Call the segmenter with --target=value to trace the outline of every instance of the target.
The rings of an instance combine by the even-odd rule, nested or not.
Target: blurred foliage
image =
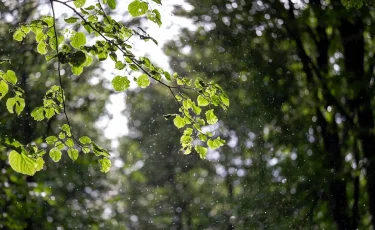
[[[87,229],[369,229],[375,225],[375,209],[374,104],[373,82],[374,66],[374,43],[372,34],[375,16],[370,7],[353,8],[342,1],[288,1],[266,0],[261,1],[187,0],[193,6],[191,12],[176,6],[176,13],[192,19],[197,28],[193,30],[183,29],[181,37],[164,47],[171,57],[171,66],[177,72],[194,80],[199,78],[217,81],[227,93],[232,102],[229,110],[218,114],[219,123],[202,128],[228,141],[224,148],[207,151],[207,160],[201,160],[197,154],[184,156],[178,145],[181,133],[163,115],[172,113],[178,108],[169,90],[157,85],[143,89],[127,90],[125,116],[129,118],[129,135],[120,139],[118,153],[114,160],[115,169],[106,177],[97,174],[88,163],[91,159],[81,158],[73,164],[65,158],[60,165],[48,164],[55,169],[31,178],[16,174],[7,166],[2,155],[0,183],[0,225],[5,229],[51,229],[57,227]],[[98,132],[91,124],[101,113],[107,96],[96,84],[80,83],[86,90],[77,90],[76,82],[83,78],[91,78],[96,75],[84,75],[69,82],[69,96],[77,99],[69,101],[69,108],[73,113],[74,125],[97,136]],[[22,125],[1,120],[1,135],[12,130],[15,138],[30,138],[54,132],[51,125],[37,125],[32,121],[26,121]],[[19,69],[24,66],[31,85],[40,98],[44,94],[45,73],[31,67],[39,61],[30,54],[30,63],[21,63]],[[15,50],[14,45],[0,43],[9,54]],[[53,67],[43,66],[46,73]],[[57,118],[50,121],[58,123],[62,120]],[[7,151],[6,146],[1,146],[1,151]],[[32,125],[34,132],[26,131]],[[77,102],[79,98],[83,98],[82,104]],[[0,118],[8,116],[5,112]],[[68,69],[65,74],[71,76]]]
[[[345,229],[366,229],[374,225],[375,215],[374,124],[373,77],[374,69],[372,32],[374,24],[374,14],[369,7],[353,8],[338,1],[261,1],[187,0],[193,10],[186,11],[180,6],[176,6],[176,13],[194,20],[195,30],[184,29],[180,37],[166,46],[167,55],[171,57],[171,67],[183,76],[216,80],[228,94],[232,102],[229,110],[218,115],[220,119],[218,125],[205,127],[217,135],[224,136],[228,144],[219,150],[209,151],[207,155],[208,162],[194,162],[194,158],[184,158],[181,162],[178,151],[173,144],[178,141],[174,131],[149,118],[151,114],[162,114],[171,110],[158,100],[166,92],[156,89],[160,96],[149,90],[127,97],[127,114],[131,119],[129,136],[121,141],[120,152],[125,158],[123,192],[117,197],[127,196],[129,201],[121,203],[123,208],[114,218],[124,217],[130,229]],[[140,104],[140,98],[146,98],[144,102]]]

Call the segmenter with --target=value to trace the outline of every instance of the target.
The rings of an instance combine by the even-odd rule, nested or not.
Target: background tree
[[[338,229],[352,229],[374,225],[374,201],[374,137],[373,96],[372,83],[373,79],[372,36],[373,17],[368,7],[347,10],[339,1],[312,1],[308,3],[301,1],[187,1],[195,8],[189,12],[179,10],[180,14],[192,18],[200,26],[196,32],[186,30],[181,38],[169,46],[169,54],[173,56],[173,67],[187,75],[202,76],[219,80],[235,103],[229,113],[223,120],[223,124],[235,132],[239,141],[230,152],[242,155],[248,151],[252,152],[250,159],[258,159],[268,162],[264,170],[272,173],[273,179],[259,182],[268,185],[271,198],[274,191],[280,194],[276,203],[270,202],[272,206],[280,204],[279,213],[281,217],[290,214],[292,218],[286,222],[300,226],[301,222],[310,225],[316,222],[320,227],[329,228],[333,220]],[[249,141],[250,132],[254,134],[253,145],[246,145]],[[251,216],[251,210],[243,208],[243,214]],[[184,51],[190,50],[189,55],[182,52],[174,53],[176,50]],[[261,226],[267,226],[269,215]],[[249,170],[246,178],[252,174]],[[244,191],[245,196],[250,193]]]

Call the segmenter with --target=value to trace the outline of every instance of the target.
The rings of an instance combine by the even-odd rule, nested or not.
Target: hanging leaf
[[[76,17],[68,17],[70,18],[65,18],[64,21],[71,24],[74,23],[75,23],[80,19]]]
[[[142,88],[147,88],[145,87],[149,86],[150,82],[149,77],[145,74],[143,74],[137,78],[137,82],[138,86]]]
[[[148,11],[148,4],[145,2],[137,0],[136,0],[132,2],[128,5],[128,10],[132,17],[135,17],[143,15]]]
[[[201,159],[205,159],[207,154],[207,148],[197,145],[195,145],[194,148],[195,150],[199,155]]]
[[[14,150],[10,152],[8,159],[9,159],[9,163],[12,169],[17,172],[31,176],[33,176],[35,173],[38,166],[38,165],[35,160],[25,155],[24,153],[20,154]]]
[[[214,113],[214,110],[212,109],[207,111],[206,110],[205,116],[206,114],[206,119],[208,124],[215,124],[218,120],[218,119]]]
[[[8,99],[6,103],[7,108],[10,113],[14,113],[14,111],[18,114],[16,115],[20,115],[23,110],[25,107],[25,100],[22,98],[15,96],[17,97],[9,98]]]
[[[213,148],[213,150],[218,148],[224,145],[225,144],[225,140],[222,140],[219,136],[217,139],[211,140],[213,139],[208,140],[207,144],[212,150]]]
[[[90,138],[86,136],[83,136],[79,138],[79,140],[82,144],[86,145],[87,144],[91,144],[92,142]]]
[[[61,158],[62,154],[60,150],[57,148],[52,148],[49,152],[49,154],[51,158],[54,162],[58,162]]]
[[[79,49],[80,47],[85,45],[86,43],[86,37],[84,33],[80,32],[76,32],[71,38],[71,42],[70,43],[74,48]]]
[[[78,8],[79,8],[83,7],[86,2],[86,0],[75,0],[74,3],[74,5]]]
[[[66,152],[68,152],[68,156],[74,161],[78,159],[79,153],[77,149],[71,148]]]
[[[36,166],[35,170],[38,171],[42,170],[44,166],[45,161],[44,161],[42,157],[40,157],[36,159]]]
[[[110,170],[111,166],[111,162],[110,159],[109,159],[105,157],[103,158],[98,160],[100,165],[100,171],[106,173]]]
[[[9,89],[8,85],[5,81],[1,80],[0,81],[0,100],[7,94]]]
[[[47,144],[53,144],[59,139],[55,136],[50,136],[45,139]]]
[[[119,92],[124,91],[129,88],[130,84],[130,82],[127,77],[123,76],[125,77],[119,76],[115,76],[117,77],[113,78],[112,82],[111,82],[113,87],[115,90],[115,91]]]
[[[199,106],[205,106],[209,105],[209,101],[205,99],[202,95],[199,95],[197,99],[198,105]]]
[[[116,9],[116,0],[107,0],[107,3],[109,7],[113,10]]]
[[[178,115],[174,118],[174,124],[177,128],[181,128],[185,126],[185,119]]]
[[[15,85],[17,82],[17,78],[15,72],[11,70],[9,70],[6,72],[7,73],[3,75],[3,79],[7,81],[7,82],[13,84],[11,85]]]
[[[33,120],[40,121],[44,119],[44,108],[42,107],[38,107],[36,108],[31,112],[31,116],[35,119]]]

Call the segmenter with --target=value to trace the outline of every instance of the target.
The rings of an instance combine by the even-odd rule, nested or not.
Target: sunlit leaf
[[[114,89],[118,92],[124,91],[129,88],[130,84],[130,82],[126,76],[122,77],[123,76],[116,76],[111,82]]]
[[[206,110],[205,116],[206,114],[206,119],[208,124],[215,124],[218,120],[218,119],[214,113],[214,110],[212,109],[207,111]]]
[[[139,87],[144,88],[145,88],[150,85],[150,81],[148,76],[145,74],[143,74],[137,78],[137,83]]]
[[[0,101],[8,92],[9,88],[8,84],[4,81],[2,80],[0,80]]]
[[[38,171],[42,170],[44,166],[45,161],[44,161],[42,157],[40,157],[36,159],[36,166],[35,170]]]
[[[71,38],[70,37],[71,41],[70,43],[74,48],[78,49],[82,46],[86,44],[86,37],[84,33],[80,32],[76,32],[76,34],[75,32]]]
[[[75,23],[80,19],[76,17],[68,17],[70,18],[65,18],[64,21],[68,23]]]
[[[148,8],[148,4],[145,2],[137,0],[135,0],[128,5],[128,10],[132,17],[135,17],[143,15],[147,12]]]
[[[45,139],[47,144],[53,144],[59,139],[55,136],[50,136]]]
[[[83,136],[79,138],[79,140],[81,143],[82,144],[86,145],[87,144],[91,144],[92,142],[92,140],[90,138],[86,136]]]
[[[195,150],[199,155],[201,159],[205,159],[207,154],[207,148],[197,145],[195,145],[194,148]]]
[[[98,160],[100,165],[100,171],[106,173],[110,170],[111,166],[111,162],[110,159],[109,159],[105,157],[103,158]]]
[[[10,98],[9,97],[6,103],[7,108],[10,113],[13,113],[14,111],[18,114],[16,115],[20,115],[23,110],[24,110],[25,106],[25,101],[24,99],[17,96],[16,97]]]
[[[31,116],[35,119],[33,120],[40,121],[44,119],[44,108],[42,107],[38,107],[36,108],[31,112]]]
[[[107,0],[107,3],[109,7],[113,10],[116,9],[116,0]]]
[[[38,166],[35,160],[29,157],[22,153],[23,154],[20,154],[14,150],[10,152],[8,159],[9,159],[9,163],[12,169],[17,172],[31,176],[33,176],[35,173]]]
[[[37,51],[41,54],[46,54],[47,52],[47,44],[43,41],[39,42],[39,43],[37,47]]]
[[[67,152],[68,152],[68,156],[74,161],[78,159],[79,154],[78,150],[73,148],[69,148]]]
[[[61,151],[57,148],[52,148],[49,152],[49,154],[51,158],[54,162],[56,162],[60,161],[62,155]]]
[[[214,150],[215,149],[216,149],[224,145],[225,144],[225,140],[220,139],[220,137],[217,138],[213,140],[212,139],[208,140],[207,144],[208,146],[209,147]]]
[[[198,105],[199,106],[207,106],[209,103],[209,101],[205,99],[202,95],[199,95],[197,99]]]
[[[185,119],[178,115],[174,118],[174,124],[177,128],[181,128],[185,126]]]
[[[74,5],[78,8],[79,8],[83,7],[86,2],[86,0],[75,0],[74,3]]]
[[[69,138],[65,141],[65,145],[71,148],[72,147],[74,146],[74,142],[73,139]]]
[[[17,82],[17,78],[15,72],[11,70],[7,70],[7,72],[3,75],[3,79],[7,81],[7,82],[13,84],[14,86]]]

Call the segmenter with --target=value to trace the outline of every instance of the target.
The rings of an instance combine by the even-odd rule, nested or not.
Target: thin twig
[[[75,137],[72,132],[72,127],[70,123],[69,118],[66,111],[65,95],[64,93],[62,79],[60,71],[61,67],[60,64],[61,66],[58,56],[59,56],[58,39],[56,25],[56,20],[54,8],[53,4],[53,0],[50,0],[51,10],[52,8],[53,20],[53,24],[55,39],[55,46],[57,57],[57,68],[59,80],[60,87],[60,91],[62,96],[63,108],[63,112],[65,116],[67,123],[71,129],[72,137],[81,147],[80,143]]]
[[[78,16],[88,25],[96,32],[106,41],[113,44],[115,46],[121,51],[124,55],[129,57],[130,60],[149,77],[153,79],[159,83],[167,87],[174,97],[178,105],[181,107],[181,105],[180,103],[175,96],[175,94],[172,89],[175,88],[182,88],[180,87],[169,86],[169,85],[154,77],[147,71],[133,58],[128,56],[126,53],[119,45],[113,42],[106,37],[98,30],[94,27],[75,9],[66,3],[59,0],[51,0],[59,3],[62,4],[70,9]]]

